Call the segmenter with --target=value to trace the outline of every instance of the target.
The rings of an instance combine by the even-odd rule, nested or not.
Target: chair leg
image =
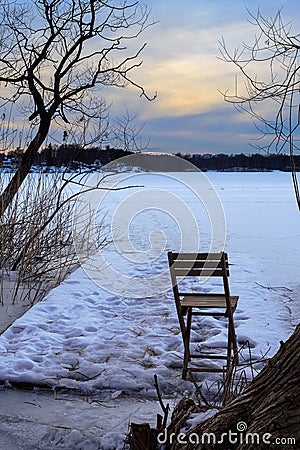
[[[228,331],[227,348],[227,362],[226,371],[230,370],[232,354],[232,330],[230,322],[230,319],[228,322]]]
[[[188,364],[190,360],[190,336],[191,332],[192,312],[192,308],[188,308],[187,315],[187,319],[185,332],[184,339],[184,355],[183,368],[182,377],[184,380],[187,376],[188,368]]]
[[[232,378],[234,366],[233,362],[231,362],[229,366],[227,366],[225,375],[224,380],[224,394],[222,404],[224,406],[226,405],[227,401],[230,397],[230,393]]]
[[[229,325],[231,329],[231,338],[232,344],[233,358],[233,362],[234,364],[238,364],[238,351],[236,335],[233,319],[233,317],[232,316]]]
[[[236,335],[235,330],[233,325],[233,347],[234,359],[233,357],[234,364],[238,364],[239,362],[238,348],[237,343]]]
[[[238,352],[236,336],[233,317],[228,316],[228,333],[227,356],[227,361],[226,372],[224,382],[224,389],[223,406],[226,404],[229,397],[232,379],[234,367],[238,362]]]
[[[228,368],[232,361],[233,363],[234,364],[238,364],[238,350],[236,336],[235,329],[232,316],[228,316],[228,336],[227,357],[227,366]]]

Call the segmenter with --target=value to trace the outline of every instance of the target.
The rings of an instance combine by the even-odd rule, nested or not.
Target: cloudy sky
[[[296,27],[300,17],[298,0],[249,0],[213,0],[206,2],[199,0],[146,0],[147,5],[151,8],[151,17],[158,22],[144,33],[143,38],[148,44],[143,54],[144,65],[135,74],[135,79],[145,87],[149,95],[157,91],[157,99],[151,103],[139,98],[139,92],[132,90],[118,92],[114,101],[114,107],[118,109],[127,106],[130,113],[138,113],[139,120],[146,123],[142,133],[143,139],[151,138],[150,146],[154,151],[193,153],[227,153],[254,152],[249,145],[258,134],[250,118],[237,112],[232,105],[225,103],[219,91],[234,90],[235,76],[236,70],[228,64],[219,60],[219,41],[223,36],[231,50],[244,41],[249,43],[253,41],[256,31],[254,26],[249,24],[247,8],[254,14],[259,7],[261,12],[268,17],[275,15],[279,8],[283,7],[282,15],[286,21],[291,21]]]

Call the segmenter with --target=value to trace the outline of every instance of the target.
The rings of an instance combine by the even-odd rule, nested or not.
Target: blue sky
[[[247,9],[255,13],[259,7],[261,12],[268,17],[273,16],[283,6],[283,16],[286,21],[291,21],[296,25],[300,18],[299,6],[296,0],[283,1],[273,0],[255,1],[230,0],[232,1],[213,0],[206,2],[199,0],[144,0],[151,9],[151,17],[159,22],[147,30],[142,37],[148,44],[143,54],[144,65],[135,74],[135,79],[142,84],[150,95],[154,92],[158,93],[156,100],[150,103],[144,99],[140,99],[137,91],[130,89],[115,93],[113,109],[118,111],[127,106],[130,113],[138,113],[139,120],[146,123],[141,136],[146,140],[150,138],[150,149],[165,152],[200,153],[250,153],[254,151],[249,145],[258,134],[250,118],[237,112],[232,105],[225,103],[219,91],[233,89],[236,70],[228,64],[219,60],[219,39],[223,36],[231,49],[237,46],[243,41],[252,42],[255,34],[255,27],[249,24]]]

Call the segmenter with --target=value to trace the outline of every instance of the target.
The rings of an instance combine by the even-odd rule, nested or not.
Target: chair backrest
[[[228,298],[230,294],[228,281],[229,271],[228,257],[226,252],[212,253],[180,253],[168,252],[168,257],[171,277],[173,289],[176,296],[178,295],[178,285],[179,281],[178,278],[193,277],[203,277],[207,280],[211,277],[221,277],[223,282],[224,291]]]
[[[196,276],[201,277],[228,277],[229,273],[228,258],[227,253],[223,252],[215,253],[178,253],[168,252],[168,257],[170,269],[176,277]]]

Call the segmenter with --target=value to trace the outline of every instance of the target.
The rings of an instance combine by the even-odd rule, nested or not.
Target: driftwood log
[[[172,436],[172,442],[165,447],[172,450],[231,449],[239,450],[250,449],[300,449],[300,327],[300,323],[286,343],[282,342],[279,350],[269,361],[265,367],[243,393],[214,416],[190,430],[185,436]],[[170,430],[178,429],[175,423],[171,424]],[[189,401],[188,408],[193,410],[193,405]],[[182,424],[182,417],[179,418]]]

